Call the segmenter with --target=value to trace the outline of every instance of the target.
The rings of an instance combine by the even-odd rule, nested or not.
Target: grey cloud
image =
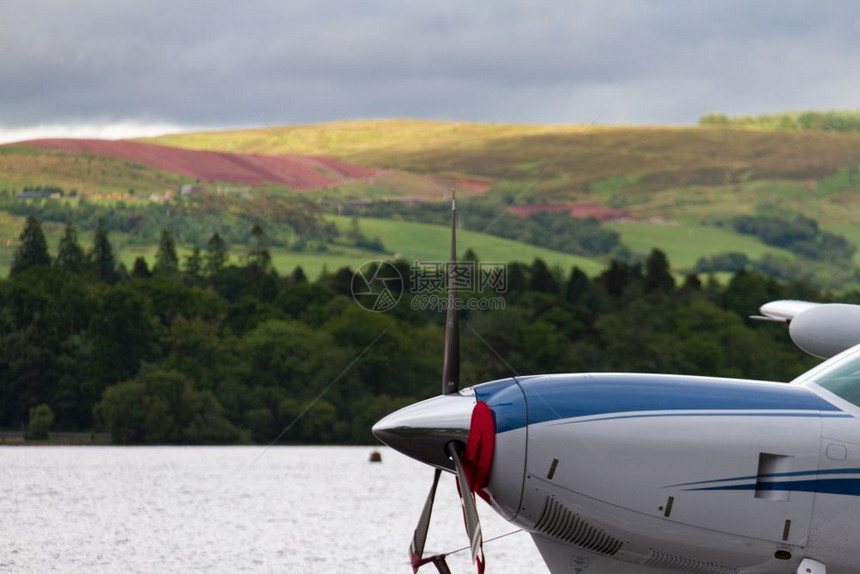
[[[258,2],[254,3],[81,0],[53,4],[8,2],[0,4],[0,126],[14,127],[34,124],[131,120],[214,126],[256,125],[260,115],[272,122],[302,123],[354,117],[415,117],[534,122],[588,122],[605,107],[604,121],[612,123],[690,123],[709,110],[750,113],[801,107],[856,107],[851,98],[857,91],[860,8],[849,2],[806,3],[721,1],[663,2],[483,2],[375,0],[368,2]]]

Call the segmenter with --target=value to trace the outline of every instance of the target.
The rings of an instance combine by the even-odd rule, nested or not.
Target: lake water
[[[382,449],[383,464],[369,464],[370,447],[175,447],[0,447],[0,572],[146,572],[152,572],[409,573],[408,546],[432,479],[432,470],[389,449]],[[461,549],[467,542],[453,476],[443,472],[425,554]],[[522,532],[485,545],[489,572],[547,572],[529,536]],[[485,540],[517,529],[478,500]],[[474,572],[467,550],[448,558],[454,573]],[[436,572],[429,564],[421,572]]]

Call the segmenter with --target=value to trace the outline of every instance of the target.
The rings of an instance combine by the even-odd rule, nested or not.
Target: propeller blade
[[[456,252],[456,201],[452,191],[451,228],[451,247],[450,260],[448,268],[448,302],[445,331],[445,347],[443,367],[443,395],[456,393],[459,389],[460,355],[458,311],[455,307],[456,291],[451,285],[455,282],[457,257]]]
[[[457,443],[452,442],[447,445],[447,450],[454,463],[457,479],[458,489],[463,509],[467,533],[469,540],[472,559],[473,564],[477,561],[479,574],[483,572],[485,561],[483,550],[483,541],[480,521],[478,516],[474,494],[470,486],[461,460],[460,447]]]
[[[437,487],[441,473],[441,469],[436,469],[434,475],[432,486],[429,492],[418,523],[414,532],[412,542],[410,546],[410,556],[413,569],[413,572],[417,572],[418,568],[421,564],[430,521]]]

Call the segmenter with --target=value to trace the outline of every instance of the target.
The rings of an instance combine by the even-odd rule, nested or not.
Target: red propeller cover
[[[495,439],[495,422],[493,410],[484,401],[478,401],[472,412],[469,434],[464,454],[463,466],[469,483],[470,489],[489,502],[489,496],[482,490],[487,486],[494,453]]]

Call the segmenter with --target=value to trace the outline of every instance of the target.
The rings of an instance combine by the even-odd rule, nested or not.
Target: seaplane
[[[455,474],[473,563],[482,574],[486,565],[476,494],[508,521],[529,533],[552,574],[655,574],[685,572],[707,574],[857,574],[860,567],[860,306],[777,300],[763,305],[757,318],[788,323],[791,338],[804,350],[827,360],[790,383],[659,374],[589,373],[516,376],[459,388],[459,329],[454,290],[448,289],[442,395],[405,407],[374,424],[373,433],[383,443],[433,468],[432,484],[412,538],[410,557],[413,572],[431,563],[439,573],[449,572],[444,554],[423,556],[437,486],[443,472]],[[451,261],[456,262],[456,205],[452,199]]]

